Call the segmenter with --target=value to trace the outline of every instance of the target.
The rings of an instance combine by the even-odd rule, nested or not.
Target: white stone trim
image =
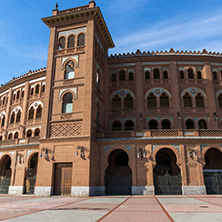
[[[132,186],[132,195],[154,195],[155,193],[155,191],[154,186]]]
[[[14,194],[19,195],[23,194],[24,190],[24,186],[9,186],[9,189],[8,194]]]
[[[34,195],[37,196],[51,196],[53,190],[51,186],[36,186],[34,191]]]
[[[12,88],[12,90],[14,90],[23,86],[25,86],[25,83],[18,85]]]
[[[1,96],[9,92],[9,89],[5,91],[0,94],[0,96]]]
[[[71,189],[71,196],[89,196],[89,186],[72,186]]]
[[[43,77],[36,79],[32,80],[29,82],[30,84],[33,83],[43,80],[47,79],[45,78],[47,77]]]
[[[182,194],[185,195],[206,195],[206,187],[204,186],[182,186]]]

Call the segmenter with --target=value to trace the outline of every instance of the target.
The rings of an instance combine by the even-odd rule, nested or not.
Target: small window
[[[147,107],[150,108],[156,108],[157,106],[156,97],[153,93],[149,93],[151,94],[147,97]]]
[[[45,84],[43,84],[41,90],[43,92],[45,92]]]
[[[36,128],[38,129],[35,129],[34,133],[34,137],[39,137],[40,135],[40,129]]]
[[[39,92],[40,87],[38,83],[35,87],[35,94],[38,94]]]
[[[72,35],[68,38],[68,48],[73,48],[75,45],[75,37],[76,36]]]
[[[0,140],[1,142],[3,138],[1,137],[3,136],[0,136]]]
[[[148,124],[149,129],[158,129],[158,124],[156,120],[150,120]]]
[[[34,108],[32,106],[29,111],[28,118],[28,120],[34,119]]]
[[[16,94],[13,95],[13,100],[17,99],[16,98]]]
[[[63,98],[63,100],[62,113],[72,113],[73,109],[73,97],[72,93],[66,93]]]
[[[203,96],[199,93],[198,93],[195,99],[196,99],[196,107],[204,107],[204,100]]]
[[[85,44],[85,33],[84,35],[83,33],[78,36],[77,46],[84,46]]]
[[[22,90],[21,98],[22,97],[23,99],[24,95],[24,90]]]
[[[21,111],[19,110],[16,117],[16,123],[20,122],[21,116]]]
[[[124,109],[127,109],[125,110],[129,109],[133,109],[133,97],[132,99],[131,95],[128,94],[124,99]]]
[[[205,120],[201,119],[203,120],[199,120],[198,123],[199,129],[207,129],[207,125]]]
[[[194,79],[194,75],[193,70],[194,69],[190,68],[188,70],[188,78],[190,79]]]
[[[122,69],[119,73],[119,81],[124,81],[125,79],[125,71],[123,70]]]
[[[73,79],[74,77],[74,62],[72,61],[70,61],[66,64],[65,69],[65,74],[64,79]]]
[[[222,95],[221,93],[218,97],[218,104],[219,108],[222,108]]]
[[[192,100],[191,96],[187,93],[186,93],[183,98],[184,103],[184,107],[192,107]]]
[[[217,80],[218,79],[217,72],[215,70],[213,73],[213,80]]]
[[[150,79],[150,73],[151,72],[147,71],[145,73],[145,79]]]
[[[113,121],[112,127],[112,131],[121,131],[121,126],[122,128],[121,123],[122,122],[116,121],[114,123]]]
[[[20,89],[19,91],[18,89],[16,98],[19,99],[20,95]]]
[[[32,135],[32,130],[28,130],[27,133],[27,137],[31,137]]]
[[[121,98],[117,95],[116,94],[112,101],[112,110],[120,110],[121,108]]]
[[[160,76],[159,69],[154,69],[153,72],[153,79],[160,79]]]
[[[39,105],[36,111],[36,118],[41,118],[42,114],[42,109],[41,105]]]
[[[30,93],[32,96],[34,93],[34,88],[32,86]]]
[[[165,94],[167,93],[162,93],[162,95],[160,97],[160,107],[164,107],[162,108],[166,107],[169,107],[169,97]]]
[[[197,73],[198,79],[202,79],[202,75],[201,71],[198,71]]]
[[[163,129],[171,129],[171,124],[169,120],[164,120],[161,122],[162,128]]]
[[[14,139],[17,139],[18,137],[18,132],[15,132],[14,137]]]
[[[11,115],[10,125],[11,123],[12,125],[15,121],[15,114],[14,111]]]
[[[133,121],[129,120],[125,122],[124,129],[125,131],[129,131],[134,130],[134,125]]]
[[[1,126],[4,127],[5,123],[5,116],[2,117]]]
[[[112,82],[116,82],[117,78],[116,79],[116,75],[117,74],[113,73],[111,78],[112,80]]]
[[[8,136],[8,139],[11,140],[13,136],[13,134],[11,132]]]
[[[186,129],[194,129],[194,124],[193,120],[189,119],[188,119],[185,124],[186,124]]]
[[[134,76],[133,72],[130,72],[129,75],[129,80],[134,80]]]
[[[3,101],[2,104],[5,105],[5,97],[3,97]]]
[[[163,79],[168,79],[168,73],[169,72],[165,71],[163,73]]]
[[[184,79],[184,71],[181,70],[180,73],[180,79]]]
[[[62,36],[59,40],[59,50],[61,50],[65,49],[65,38],[63,37]]]

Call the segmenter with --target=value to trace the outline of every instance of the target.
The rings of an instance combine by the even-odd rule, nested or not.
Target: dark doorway
[[[25,184],[25,194],[34,194],[35,185],[36,181],[37,168],[38,162],[38,153],[37,153],[33,155],[30,160],[29,163],[28,169],[26,173]]]
[[[72,178],[72,163],[67,163],[63,164],[61,163],[57,163],[59,164],[55,164],[55,168],[54,189],[54,195],[69,195],[71,194]]]
[[[0,180],[0,193],[3,194],[8,194],[8,192],[11,180],[11,159],[9,155],[6,155],[3,159],[1,163],[2,167],[1,169]]]
[[[107,168],[105,172],[105,184],[106,192],[105,190],[106,195],[130,195],[131,193],[132,179],[132,172],[128,164],[129,160],[127,153],[122,150],[119,149],[114,151],[109,155],[108,163],[109,161],[109,165]]]
[[[180,170],[178,166],[176,164],[176,160],[177,160],[176,156],[172,150],[165,148],[164,148],[157,152],[156,157],[156,163],[157,163],[154,169],[154,178],[155,194],[158,195],[181,195],[182,193],[182,187]]]
[[[204,180],[206,188],[207,194],[222,194],[222,161],[221,163],[222,157],[222,152],[215,148],[212,148],[208,150],[205,155],[205,159],[206,165],[205,165],[203,170],[204,176]]]

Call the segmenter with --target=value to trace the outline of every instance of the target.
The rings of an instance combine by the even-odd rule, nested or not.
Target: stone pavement
[[[174,221],[179,222],[199,222],[217,222],[222,221],[222,196],[219,195],[215,196],[164,196],[114,196],[92,197],[60,197],[56,196],[52,197],[16,196],[10,195],[0,195],[0,221],[37,222],[43,221],[64,222],[68,222],[72,221],[77,222],[93,222],[97,221],[106,222],[166,222]]]

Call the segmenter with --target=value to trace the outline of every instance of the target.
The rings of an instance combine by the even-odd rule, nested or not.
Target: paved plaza
[[[193,222],[202,221],[211,222],[222,221],[222,196],[156,196],[115,196],[93,197],[46,197],[22,196],[0,195],[0,221],[37,222],[42,221],[65,222],[75,221],[78,222],[93,222],[97,221],[106,222],[166,222],[172,221],[181,222]]]

